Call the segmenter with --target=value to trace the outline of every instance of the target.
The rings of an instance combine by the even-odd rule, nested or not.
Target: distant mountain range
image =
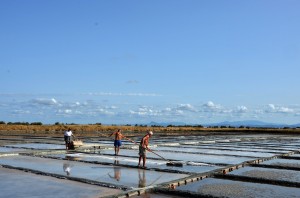
[[[246,120],[244,121],[231,121],[233,122],[228,121],[216,123],[202,124],[189,124],[182,122],[162,122],[164,123],[151,122],[147,125],[152,126],[152,125],[161,126],[166,126],[170,125],[177,126],[192,125],[192,126],[196,125],[209,126],[227,126],[238,127],[242,126],[247,127],[257,127],[276,128],[290,127],[291,128],[300,127],[300,123],[298,124],[293,124],[291,125],[285,124],[271,123],[254,120]]]

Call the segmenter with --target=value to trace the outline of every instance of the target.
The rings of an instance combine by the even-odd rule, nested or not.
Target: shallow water
[[[47,156],[58,157],[63,159],[67,158],[71,158],[79,160],[92,162],[109,163],[113,164],[117,162],[121,165],[125,165],[136,166],[138,163],[138,159],[137,157],[133,158],[120,156],[96,155],[86,154],[79,153],[81,154],[59,154],[49,155]],[[171,166],[167,166],[165,160],[159,160],[147,159],[146,166],[149,168],[154,168],[168,170],[174,170],[187,172],[200,173],[208,172],[214,170],[222,168],[221,166],[218,166],[206,164],[200,164],[190,165],[184,164],[183,167]]]
[[[62,160],[58,160],[42,158],[25,156],[19,156],[17,157],[0,157],[0,164],[5,165],[9,165],[15,167],[21,167],[49,173],[57,174],[92,180],[100,182],[109,183],[117,185],[129,186],[127,187],[131,188],[135,188],[139,187],[140,177],[143,177],[145,186],[153,185],[174,180],[182,178],[189,175],[182,174],[161,172],[134,168],[129,168],[117,166],[103,165],[94,164]]]
[[[159,146],[161,147],[157,147],[156,150],[165,151],[169,151],[178,152],[182,151],[192,153],[198,153],[209,154],[228,155],[240,156],[257,157],[270,157],[275,155],[273,153],[261,152],[242,151],[236,151],[224,150],[210,149],[192,148],[183,148],[169,147],[165,147]],[[221,149],[220,147],[219,149]]]
[[[197,146],[188,146],[190,147],[202,149],[204,148],[209,149],[221,149],[236,150],[245,151],[269,153],[284,153],[289,152],[294,150],[296,149],[289,148],[285,148],[278,146],[280,147],[274,148],[264,147],[260,147],[256,145],[257,146],[246,146],[228,145],[216,145],[212,146],[208,145],[201,145]]]
[[[176,153],[172,152],[158,151],[157,153],[166,159],[173,161],[176,160],[187,162],[188,161],[205,163],[218,164],[238,164],[244,162],[244,161],[253,160],[253,158],[245,157],[225,156],[208,155],[187,153],[182,153],[178,152]],[[138,150],[133,150],[123,149],[120,151],[121,155],[132,156],[138,156]],[[147,152],[147,156],[152,157],[159,159],[162,159],[151,152]],[[112,154],[115,152],[112,150],[103,150],[102,153],[108,154]]]
[[[53,144],[36,143],[29,143],[27,144],[21,144],[5,145],[7,146],[15,148],[20,148],[37,149],[45,150],[48,149],[46,150],[50,149],[48,150],[55,149],[65,149],[65,145]]]
[[[28,173],[21,171],[4,168],[0,168],[0,178],[1,176],[0,188],[1,190],[0,197],[7,198],[12,197],[16,198],[35,197],[57,198],[74,197],[90,197],[90,198],[103,196],[107,196],[123,192],[117,189],[108,188],[76,182],[68,180],[64,180],[51,177],[44,176]]]
[[[19,152],[26,151],[26,149],[12,148],[4,147],[0,147],[0,153],[7,153],[14,152],[12,153],[16,152]]]

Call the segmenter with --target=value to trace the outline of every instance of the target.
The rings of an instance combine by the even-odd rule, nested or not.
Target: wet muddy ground
[[[153,136],[150,141],[151,149],[161,156],[148,152],[147,157],[146,168],[138,168],[138,146],[128,141],[124,141],[118,157],[114,155],[113,141],[105,137],[82,137],[84,145],[74,150],[65,150],[63,137],[9,136],[0,135],[0,184],[1,192],[0,197],[114,197],[154,198],[207,197],[300,197],[300,137],[291,135],[265,134],[243,135],[237,133],[236,135],[189,136],[157,137]],[[175,162],[184,166],[167,166],[167,162]],[[139,142],[140,137],[133,137],[134,141]]]

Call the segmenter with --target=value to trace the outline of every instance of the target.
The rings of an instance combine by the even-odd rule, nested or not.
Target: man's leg
[[[116,155],[120,154],[119,153],[120,147],[118,146],[116,151]]]
[[[139,165],[140,167],[140,161],[141,163],[142,156],[140,154],[139,159],[138,167]]]
[[[146,156],[143,156],[143,167],[145,167],[146,161]]]

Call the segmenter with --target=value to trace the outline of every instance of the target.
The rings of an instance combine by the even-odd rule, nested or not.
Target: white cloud
[[[88,95],[93,96],[137,96],[150,97],[154,97],[161,96],[160,94],[150,93],[120,93],[104,92],[100,92],[96,93],[88,93]],[[84,93],[83,95],[85,95]]]
[[[215,107],[215,104],[211,101],[206,102],[208,103],[203,104],[204,107],[213,108]]]
[[[57,112],[60,114],[72,114],[72,110],[70,109],[59,109]]]
[[[240,113],[246,113],[248,110],[246,106],[238,106],[237,108],[237,112]]]
[[[194,109],[196,108],[194,107],[190,104],[178,104],[180,105],[176,108],[177,110],[186,111],[196,112],[198,110]]]
[[[156,116],[161,115],[161,111],[153,109],[152,107],[145,106],[141,106],[136,110],[129,110],[129,113],[133,115],[149,116]]]
[[[270,109],[275,110],[275,105],[273,104],[268,104],[269,108],[272,108]]]
[[[115,115],[115,113],[102,108],[100,110],[99,108],[97,112],[94,113],[99,113],[103,115]]]
[[[212,102],[213,101],[208,101],[208,102],[202,105],[202,108],[203,106],[205,112],[214,112],[221,111],[222,108],[221,105],[217,105]]]
[[[91,123],[95,120],[108,123],[115,123],[124,122],[128,123],[154,121],[174,121],[190,123],[199,123],[224,121],[237,118],[242,119],[246,119],[253,118],[263,120],[286,120],[289,122],[296,122],[300,115],[300,105],[295,104],[289,105],[285,105],[267,104],[262,106],[249,108],[245,105],[237,106],[235,108],[222,106],[211,101],[209,101],[201,105],[195,106],[195,104],[182,102],[175,105],[170,105],[162,103],[158,104],[148,100],[145,104],[140,98],[136,101],[129,98],[127,96],[157,96],[157,95],[133,93],[134,94],[126,93],[128,94],[105,93],[109,95],[120,96],[120,101],[117,97],[112,100],[107,97],[107,102],[102,99],[96,98],[91,95],[87,97],[79,95],[81,99],[69,96],[65,98],[61,95],[58,101],[55,96],[44,95],[40,98],[37,94],[32,97],[29,94],[23,101],[18,99],[2,101],[0,105],[0,120],[4,120],[11,119],[11,121],[23,119],[23,117],[25,122],[29,120],[47,122],[57,121],[64,122],[80,122]],[[126,96],[125,101],[121,96]]]
[[[45,106],[52,105],[56,105],[58,104],[57,100],[53,98],[49,99],[41,98],[36,98],[38,99],[34,99],[33,98],[32,103],[40,105],[47,105]]]
[[[32,113],[28,110],[13,110],[13,113],[16,114],[29,114]]]
[[[118,109],[118,107],[113,105],[111,106],[107,106],[104,108],[108,109],[112,109],[113,110],[114,109]]]
[[[276,105],[272,104],[268,104],[266,109],[265,110],[266,113],[294,113],[295,111],[295,110],[290,108]]]
[[[292,113],[295,111],[292,109],[284,107],[279,107],[281,108],[278,108],[277,112],[282,113]]]
[[[68,109],[64,110],[64,113],[69,114],[73,113],[72,112],[72,110],[71,109]]]

